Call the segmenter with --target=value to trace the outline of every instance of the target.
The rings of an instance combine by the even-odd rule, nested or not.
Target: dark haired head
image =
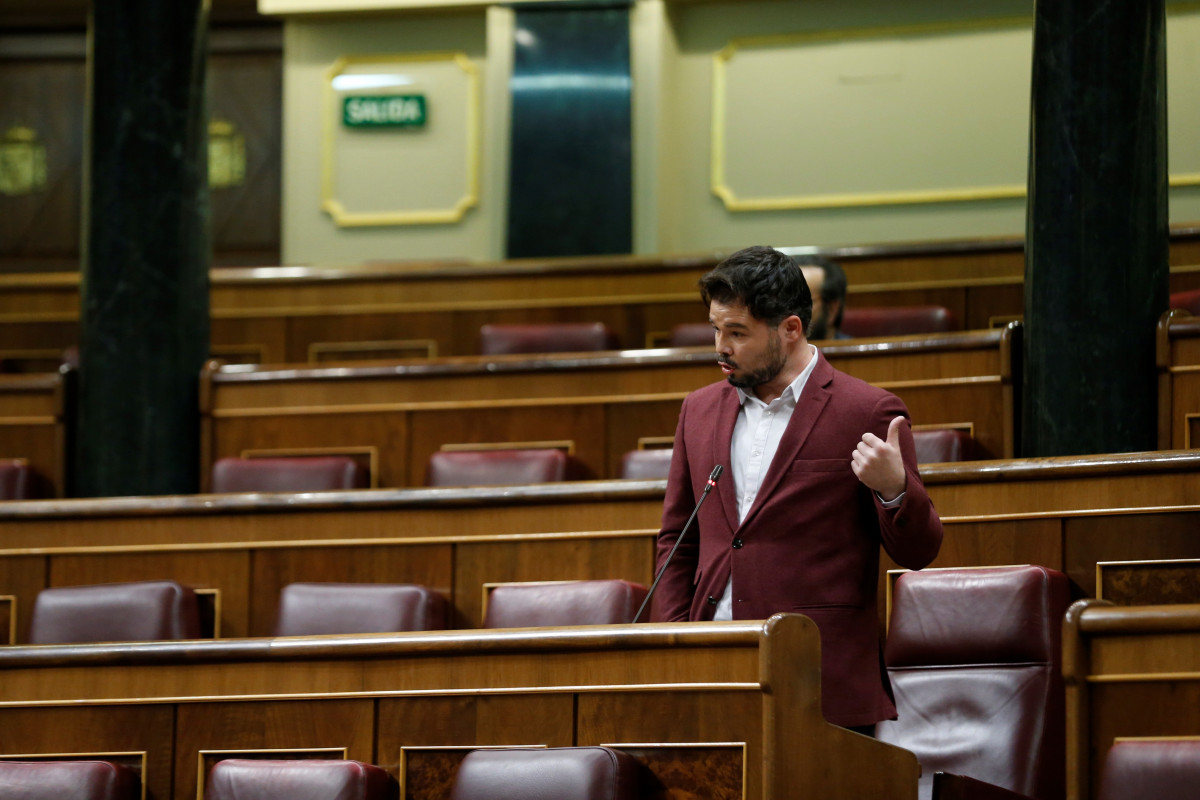
[[[774,327],[791,315],[799,317],[806,331],[812,315],[812,297],[802,272],[789,257],[771,247],[753,246],[739,251],[726,258],[699,281],[702,301],[709,306],[713,300],[725,304],[736,302],[744,304],[751,315]]]
[[[813,255],[799,255],[794,257],[795,263],[802,268],[808,266],[819,266],[823,271],[824,275],[821,287],[821,299],[827,308],[834,302],[838,303],[837,317],[828,322],[835,330],[841,328],[848,283],[845,272],[838,263],[822,257]]]

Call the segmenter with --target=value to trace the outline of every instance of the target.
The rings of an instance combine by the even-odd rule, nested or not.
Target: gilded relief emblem
[[[15,196],[32,194],[44,188],[47,181],[46,151],[33,129],[21,126],[16,126],[8,129],[0,140],[0,194]]]
[[[240,185],[244,182],[246,167],[245,142],[244,137],[232,122],[220,119],[212,119],[209,124],[209,184],[211,188],[225,188]]]

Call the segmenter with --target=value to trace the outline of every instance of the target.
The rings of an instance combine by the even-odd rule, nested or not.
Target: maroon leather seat
[[[369,473],[354,459],[344,456],[306,456],[273,458],[221,458],[212,467],[212,492],[304,492],[360,489],[369,487]]]
[[[493,588],[488,597],[484,628],[502,628],[591,625],[631,623],[647,594],[647,588],[639,584],[616,579],[539,583],[535,582],[504,584]]]
[[[194,590],[173,581],[144,581],[50,588],[41,590],[35,600],[30,629],[30,643],[36,644],[171,640],[200,638],[201,624]]]
[[[397,800],[399,792],[397,782],[381,767],[350,760],[264,759],[226,759],[216,763],[211,770],[205,794],[206,800],[343,800]]]
[[[635,800],[649,797],[653,779],[644,765],[626,753],[607,747],[566,747],[538,749],[497,749],[472,751],[463,759],[456,774],[449,800]]]
[[[1194,315],[1200,316],[1200,289],[1183,291],[1170,294],[1169,299],[1169,309],[1183,309]]]
[[[580,465],[564,451],[556,448],[531,448],[469,451],[439,451],[430,455],[427,465],[425,484],[433,487],[499,485],[519,485],[572,480],[581,476]]]
[[[673,448],[652,448],[654,449],[632,450],[623,454],[620,477],[626,479],[659,479],[668,477]]]
[[[1060,572],[1037,566],[974,568],[901,573],[896,583],[884,657],[898,707],[898,719],[877,725],[877,738],[913,751],[922,765],[919,797],[931,798],[935,772],[955,773],[1043,800],[1063,797],[1065,782],[1065,718],[1061,664],[1061,626],[1070,599],[1067,578]]]
[[[870,338],[951,331],[956,329],[956,321],[951,311],[943,306],[930,305],[926,306],[850,308],[844,311],[841,330],[850,336]]]
[[[279,636],[368,633],[438,630],[446,628],[446,598],[425,586],[407,584],[333,583],[291,583],[281,591],[275,634]]]
[[[1165,800],[1169,798],[1194,798],[1200,795],[1200,740],[1194,739],[1129,739],[1117,741],[1108,752],[1099,784],[1098,800]]]
[[[484,324],[480,330],[480,354],[487,355],[604,351],[619,349],[619,339],[603,322],[586,323],[502,324]]]
[[[960,430],[948,429],[913,430],[913,437],[918,464],[949,462],[970,460],[974,459],[974,440],[970,435]]]
[[[707,322],[687,323],[677,325],[672,329],[669,341],[670,347],[693,347],[702,346],[715,347],[715,332],[713,326]]]
[[[134,771],[121,765],[103,761],[0,761],[0,797],[15,800],[141,800],[140,780]]]
[[[39,496],[36,476],[26,459],[0,459],[0,500],[15,500],[32,499]]]

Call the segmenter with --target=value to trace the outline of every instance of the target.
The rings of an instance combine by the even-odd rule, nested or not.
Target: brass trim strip
[[[400,697],[424,697],[588,693],[616,693],[721,691],[738,692],[742,691],[761,692],[764,686],[757,682],[732,681],[728,682],[700,682],[692,683],[576,685],[494,687],[457,689],[429,689],[265,694],[144,697],[65,698],[53,700],[31,700],[0,701],[0,708],[15,707],[32,708],[36,707],[118,705],[143,705],[173,703],[186,704],[195,703],[322,699],[386,699]]]
[[[574,440],[544,440],[540,441],[485,442],[481,443],[445,443],[439,446],[439,451],[444,452],[498,451],[503,450],[554,449],[564,450],[568,455],[575,455],[576,449],[576,444]]]
[[[13,416],[11,417],[0,417],[0,426],[19,426],[42,425],[54,425],[59,421],[56,417],[50,416],[35,416],[21,417]]]
[[[1162,682],[1182,680],[1200,680],[1200,671],[1190,671],[1188,672],[1154,673],[1117,673],[1098,675],[1088,675],[1085,679],[1090,683],[1125,683],[1148,682]]]
[[[434,544],[484,544],[505,542],[616,539],[656,537],[659,531],[654,528],[604,531],[583,531],[472,535],[454,534],[444,536],[317,539],[154,544],[136,545],[100,545],[33,548],[13,548],[0,550],[0,557],[138,553],[235,551],[256,549],[267,550],[297,548],[425,545]]]
[[[380,413],[441,411],[462,409],[532,407],[559,407],[565,405],[625,405],[650,402],[682,400],[689,392],[673,392],[660,394],[583,396],[579,397],[509,398],[505,399],[389,403],[375,403],[351,406],[331,405],[284,407],[225,408],[215,409],[210,413],[213,418],[241,418],[265,416],[338,415]]]

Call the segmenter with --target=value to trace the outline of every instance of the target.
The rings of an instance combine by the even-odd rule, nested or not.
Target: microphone
[[[662,567],[659,571],[641,606],[633,619],[633,623],[637,623],[642,613],[649,603],[661,579],[680,544],[698,513],[705,499],[723,472],[722,464],[717,464],[713,469],[694,509],[678,536]]]

